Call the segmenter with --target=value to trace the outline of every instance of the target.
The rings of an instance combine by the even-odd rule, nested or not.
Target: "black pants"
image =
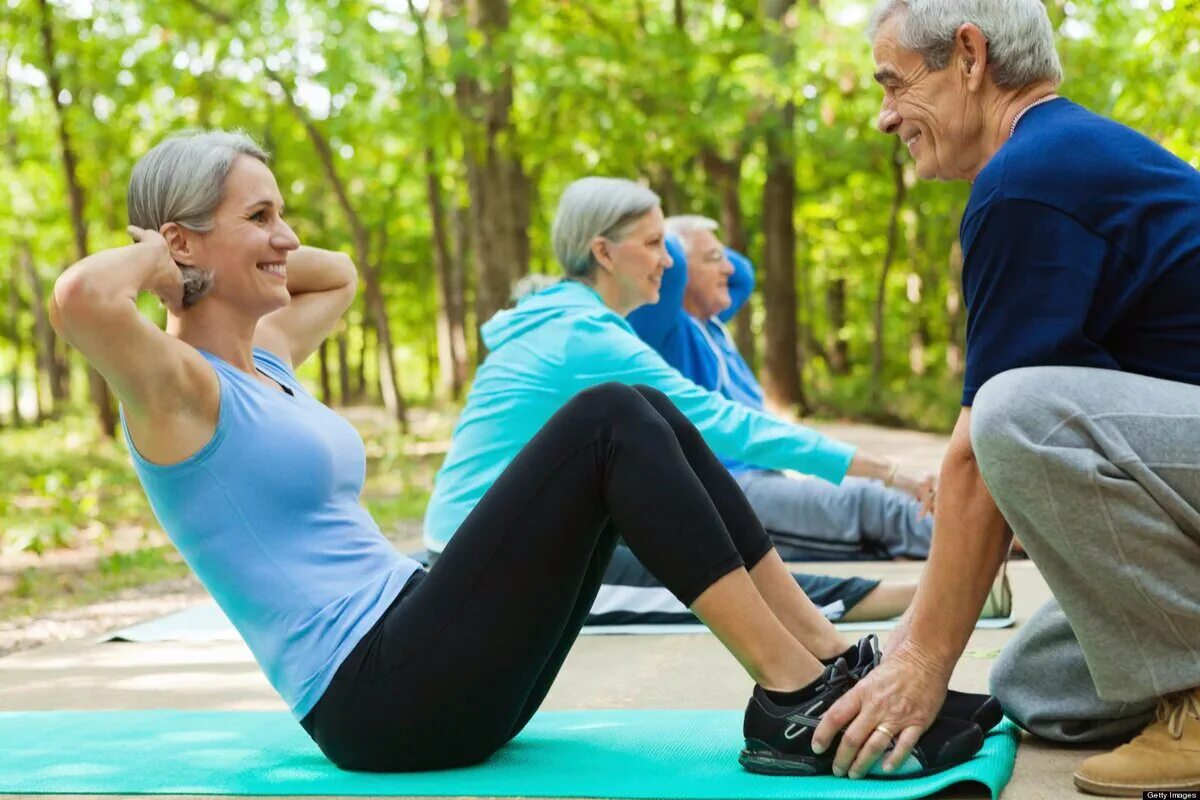
[[[582,391],[554,415],[515,458],[459,528],[428,575],[413,581],[340,667],[327,691],[301,723],[328,758],[344,770],[403,771],[443,768],[480,762],[518,734],[541,704],[587,616],[619,537],[678,599],[688,606],[719,578],[740,567],[751,567],[771,550],[771,543],[736,482],[706,446],[697,430],[659,391],[610,383]]]

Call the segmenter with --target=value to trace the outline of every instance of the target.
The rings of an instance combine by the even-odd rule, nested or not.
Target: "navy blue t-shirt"
[[[968,312],[966,369],[962,405],[970,406],[978,389],[994,374],[1024,366],[1079,366],[1112,369],[1200,385],[1200,172],[1144,136],[1060,97],[1028,110],[1010,139],[977,176],[960,230],[964,258],[963,285]]]

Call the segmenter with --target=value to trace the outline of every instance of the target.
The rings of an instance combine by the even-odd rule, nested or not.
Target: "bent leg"
[[[316,709],[312,736],[334,763],[350,769],[403,770],[441,768],[480,761],[516,734],[541,702],[586,617],[619,531],[641,559],[685,605],[717,596],[722,601],[709,608],[725,641],[757,680],[756,667],[765,664],[788,681],[799,679],[806,657],[814,662],[771,616],[758,595],[747,591],[743,562],[709,496],[687,464],[670,427],[637,392],[615,383],[583,391],[559,411],[517,456],[459,528],[428,577],[385,617],[382,632],[355,664],[339,673]],[[735,624],[720,615],[742,608],[752,609]],[[740,571],[741,581],[727,579]]]
[[[990,677],[990,692],[998,698],[1007,715],[1031,733],[1051,741],[1080,744],[1127,738],[1142,729],[1153,718],[1156,700],[1151,698],[1138,702],[1108,701],[1100,697],[1073,629],[1057,601],[1051,600],[1025,622],[994,664]]]
[[[1016,369],[993,378],[979,391],[972,414],[972,446],[988,491],[1046,580],[1076,636],[1100,699],[1137,704],[1200,684],[1200,502],[1200,387],[1107,370],[1056,367]]]
[[[690,467],[708,493],[746,564],[755,588],[772,613],[806,649],[822,658],[844,652],[846,645],[839,633],[798,586],[775,550],[760,521],[734,479],[709,448],[696,428],[665,394],[649,386],[634,386],[636,390],[654,407],[671,428]]]

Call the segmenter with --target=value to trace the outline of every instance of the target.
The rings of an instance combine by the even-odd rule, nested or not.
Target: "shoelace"
[[[840,690],[856,683],[857,679],[848,669],[843,659],[839,659],[835,664],[827,668],[825,675],[825,682],[828,687]]]
[[[881,649],[879,645],[878,636],[874,634],[870,634],[859,642],[859,652],[861,657],[863,649],[863,642],[866,642],[870,652],[870,661],[866,663],[861,662],[850,672],[856,681],[860,681],[879,665],[882,657]]]
[[[1159,701],[1156,711],[1156,716],[1159,722],[1165,722],[1169,733],[1173,738],[1178,739],[1182,738],[1185,721],[1188,715],[1200,722],[1200,694],[1192,690],[1188,690],[1163,697]]]

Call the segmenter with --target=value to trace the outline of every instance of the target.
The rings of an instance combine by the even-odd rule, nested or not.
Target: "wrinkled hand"
[[[844,730],[833,764],[833,774],[857,779],[867,774],[892,742],[892,738],[878,727],[883,727],[895,735],[895,745],[883,764],[884,773],[891,772],[903,764],[921,736],[934,720],[945,699],[949,677],[926,659],[914,654],[907,642],[891,653],[856,686],[837,701],[825,714],[813,737],[814,752],[826,751],[840,730]]]
[[[135,242],[153,248],[162,262],[161,277],[150,290],[159,298],[171,313],[178,315],[183,310],[184,288],[184,278],[182,270],[171,256],[169,247],[165,239],[159,232],[130,225],[126,229]]]

